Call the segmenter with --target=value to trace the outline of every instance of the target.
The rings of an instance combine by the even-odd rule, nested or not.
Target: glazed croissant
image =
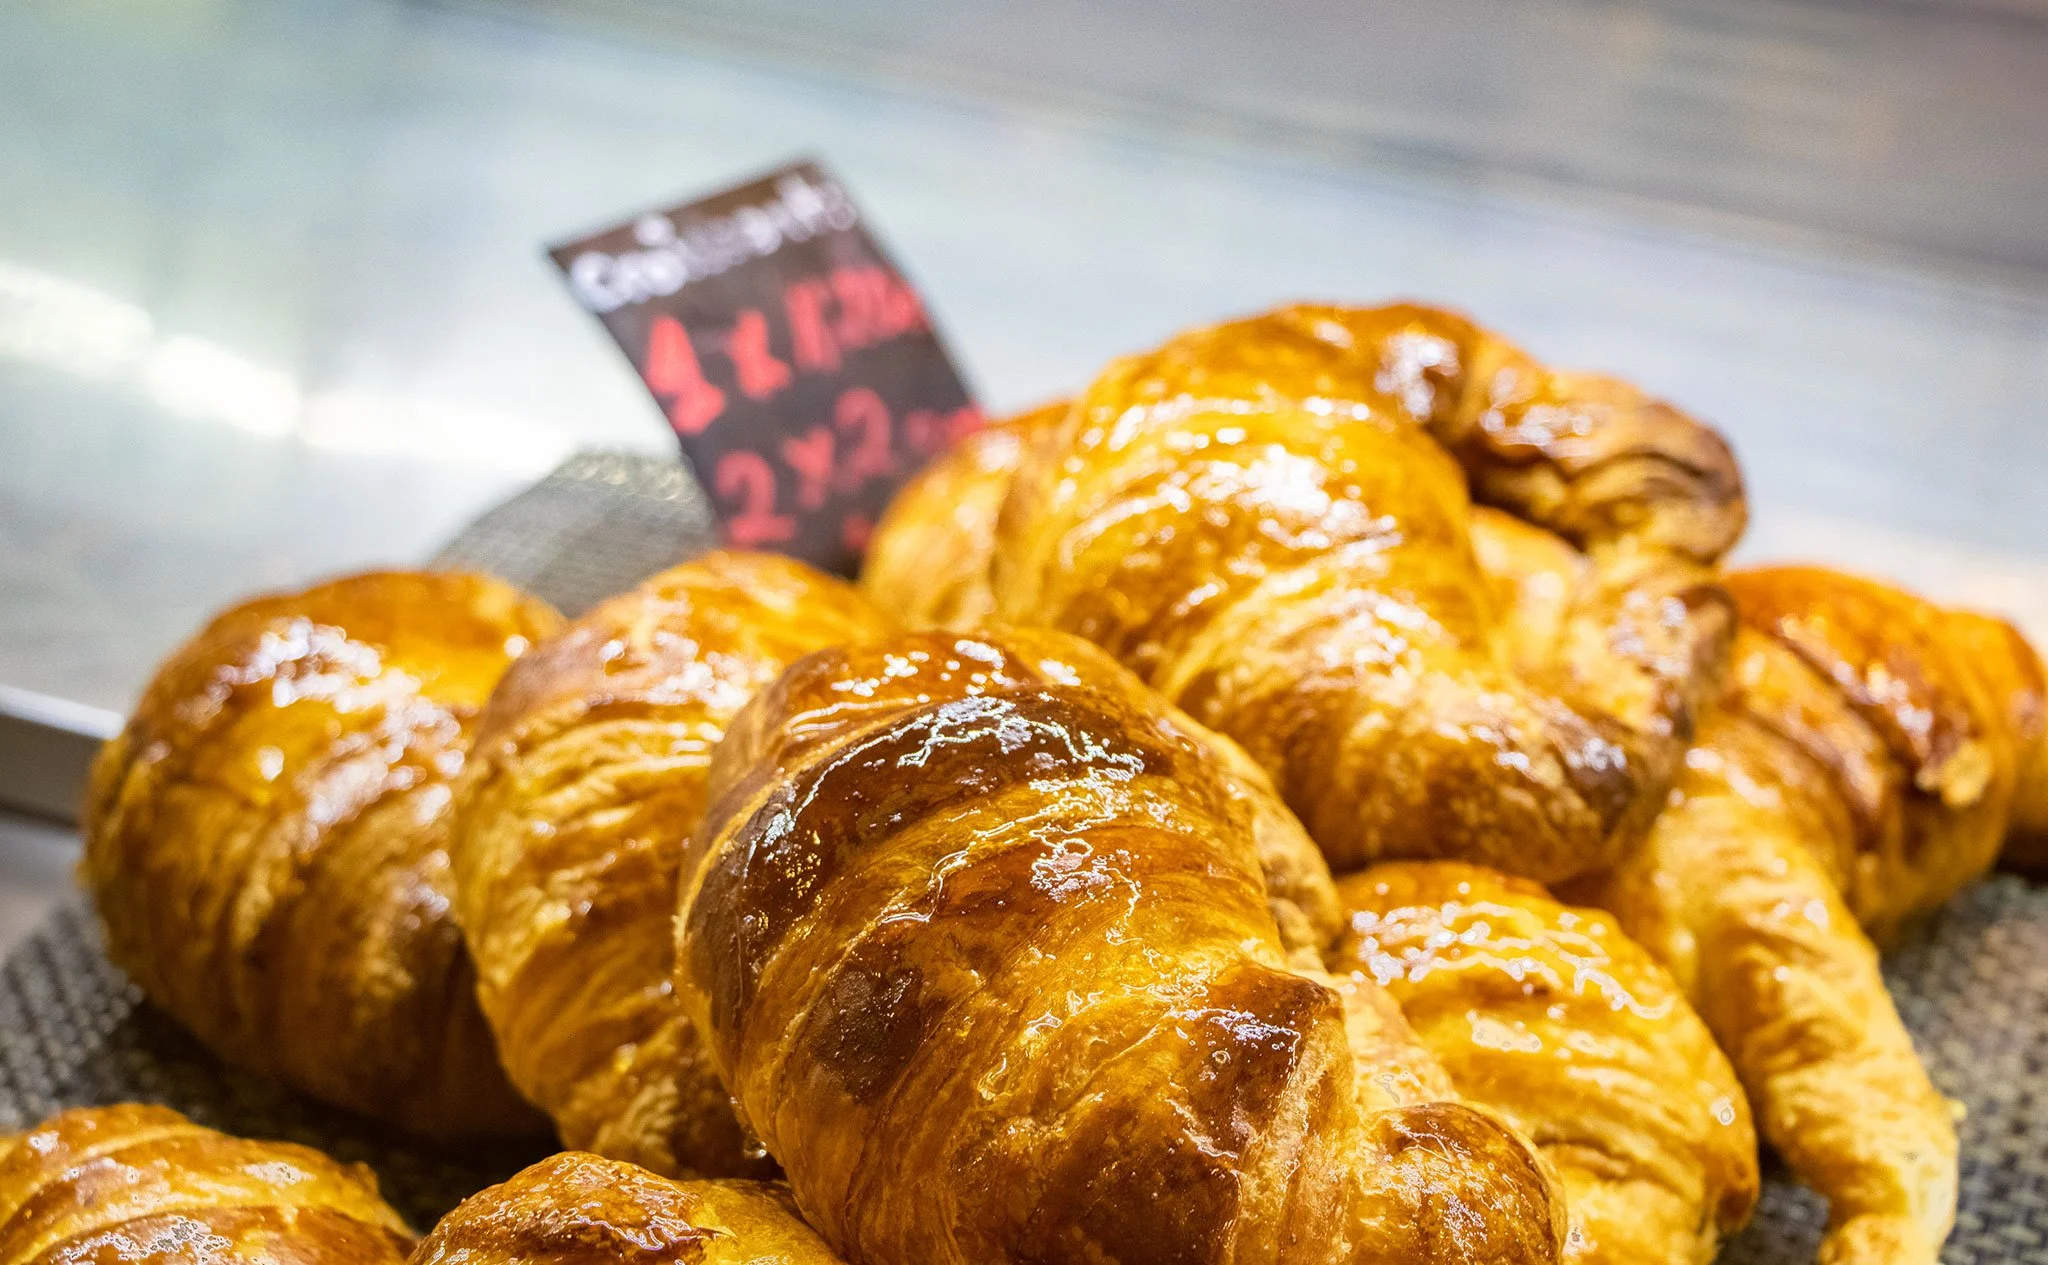
[[[788,663],[819,647],[876,634],[886,626],[850,586],[784,557],[716,552],[672,569],[594,608],[518,662],[502,681],[480,723],[472,760],[461,782],[452,844],[459,916],[478,969],[480,995],[514,1084],[551,1115],[566,1143],[667,1173],[745,1174],[772,1167],[746,1140],[671,991],[677,866],[701,812],[710,754],[733,714]]]
[[[0,1137],[0,1265],[88,1265],[95,1262],[246,1262],[250,1265],[397,1265],[405,1259],[413,1237],[396,1213],[380,1199],[374,1177],[362,1166],[346,1166],[302,1145],[244,1140],[203,1128],[166,1108],[132,1105],[69,1110],[14,1138]]]
[[[1742,529],[1741,482],[1726,447],[1709,428],[1615,380],[1547,372],[1500,339],[1434,309],[1299,307],[1182,335],[1157,351],[1116,363],[1070,406],[1043,410],[958,449],[911,487],[881,525],[863,583],[896,604],[927,583],[935,596],[906,613],[933,622],[976,617],[984,606],[1006,621],[1056,627],[1096,642],[1201,722],[1237,739],[1266,770],[1340,872],[1389,856],[1446,856],[1482,861],[1548,881],[1601,869],[1620,859],[1653,818],[1724,654],[1732,616],[1710,569]],[[1475,497],[1561,537],[1589,575],[1545,657],[1517,654],[1474,553]],[[985,564],[975,547],[996,503]],[[960,528],[950,546],[933,523]]]
[[[833,1265],[839,1260],[798,1215],[785,1189],[776,1183],[734,1180],[674,1182],[635,1166],[581,1153],[562,1153],[545,1160],[467,1200],[441,1220],[413,1254],[410,1265],[666,1265]]]
[[[798,663],[740,713],[714,758],[711,807],[685,861],[677,968],[683,1001],[744,1118],[783,1164],[799,1207],[827,1241],[852,1262],[1144,1261],[1281,1262],[1521,1262],[1558,1260],[1566,1227],[1551,1176],[1529,1144],[1496,1117],[1452,1101],[1442,1073],[1377,985],[1353,979],[1343,990],[1283,943],[1256,835],[1291,823],[1206,735],[1094,649],[1056,632],[1016,630],[970,635],[916,634],[821,652]]]
[[[1758,1192],[1758,1162],[1751,1116],[1733,1070],[1671,978],[1601,912],[1561,905],[1532,883],[1456,862],[1393,862],[1345,878],[1338,888],[1349,921],[1328,954],[1329,969],[1383,985],[1466,1100],[1493,1108],[1535,1142],[1560,1175],[1574,1228],[1566,1259],[1586,1265],[1707,1265],[1723,1237],[1746,1223]]]
[[[1954,1218],[1957,1144],[1948,1107],[1928,1081],[1880,978],[1876,950],[1857,922],[1887,936],[1904,920],[1931,908],[1989,867],[2016,812],[2042,795],[2041,663],[2018,634],[1998,620],[1940,608],[1884,585],[1811,568],[1772,568],[1730,575],[1743,622],[1728,683],[1643,851],[1582,894],[1617,913],[1627,930],[1670,968],[1725,1047],[1748,1090],[1764,1134],[1802,1178],[1831,1198],[1831,1230],[1821,1257],[1829,1264],[1934,1262]]]
[[[85,812],[83,880],[97,903],[111,955],[155,1001],[225,1058],[269,1072],[313,1096],[434,1136],[530,1131],[539,1123],[506,1083],[473,995],[472,973],[450,915],[445,843],[451,782],[463,764],[475,715],[509,663],[560,623],[552,609],[496,580],[474,575],[390,572],[353,576],[297,593],[256,599],[224,612],[161,666],[124,730],[97,757]]]

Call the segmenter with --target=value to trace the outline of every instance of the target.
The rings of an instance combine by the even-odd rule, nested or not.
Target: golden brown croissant
[[[1759,1189],[1756,1142],[1747,1104],[1728,1062],[1669,976],[1602,913],[1560,905],[1532,883],[1453,861],[1385,863],[1342,880],[1338,891],[1350,921],[1328,955],[1331,972],[1358,975],[1385,987],[1466,1100],[1495,1109],[1538,1145],[1561,1176],[1575,1231],[1566,1259],[1591,1265],[1706,1265],[1723,1236],[1745,1224]]]
[[[1541,1158],[1503,1122],[1433,1092],[1443,1077],[1377,986],[1352,981],[1354,1008],[1320,971],[1292,968],[1271,910],[1256,832],[1283,827],[1206,736],[1090,646],[1045,630],[926,634],[822,652],[798,663],[743,711],[715,756],[712,806],[686,860],[678,964],[683,997],[743,1115],[786,1168],[797,1203],[826,1239],[852,1262],[1144,1261],[1425,1263],[1554,1261],[1563,1248],[1563,1211]]]
[[[1156,352],[1117,363],[1062,413],[1020,419],[1018,468],[1006,477],[997,439],[953,453],[886,519],[865,581],[872,593],[907,594],[919,584],[908,565],[968,586],[970,541],[952,555],[902,536],[928,533],[948,490],[979,506],[1009,477],[989,564],[995,612],[1006,621],[1054,626],[1094,640],[1201,721],[1239,741],[1264,766],[1339,871],[1387,856],[1461,856],[1553,880],[1614,863],[1653,817],[1724,651],[1731,617],[1709,566],[1736,539],[1744,519],[1740,480],[1728,451],[1710,429],[1614,380],[1546,372],[1509,345],[1454,316],[1428,309],[1299,307],[1183,335]],[[1473,553],[1474,497],[1564,536],[1589,575],[1559,637],[1560,663],[1517,653]],[[940,622],[976,608],[980,598],[949,595],[909,615]]]
[[[278,1265],[397,1265],[405,1259],[413,1237],[396,1213],[379,1198],[375,1177],[364,1166],[344,1166],[305,1146],[240,1139],[202,1128],[167,1108],[131,1105],[68,1110],[16,1139],[0,1138],[0,1265],[89,1265],[106,1262]]]
[[[227,1059],[268,1071],[320,1099],[384,1118],[425,1136],[531,1130],[539,1123],[505,1082],[473,994],[472,974],[448,910],[446,831],[450,782],[463,764],[472,720],[509,662],[560,623],[552,609],[487,576],[394,572],[361,575],[245,603],[221,615],[161,666],[123,732],[100,752],[86,804],[83,878],[96,900],[112,958],[161,1006]]]
[[[675,1182],[632,1165],[572,1152],[555,1155],[468,1199],[441,1220],[413,1254],[410,1265],[675,1265],[832,1265],[839,1260],[800,1217],[781,1184],[738,1180]]]
[[[1929,1082],[1880,978],[1876,951],[1858,919],[1884,936],[1990,866],[2026,781],[2040,766],[2040,665],[2022,638],[1998,621],[1943,609],[1883,585],[1813,568],[1768,568],[1729,576],[1743,621],[1727,686],[1642,852],[1583,894],[1607,908],[1673,972],[1728,1052],[1753,1101],[1762,1131],[1801,1177],[1833,1202],[1824,1262],[1933,1262],[1954,1218],[1957,1144],[1948,1108]]]
[[[846,584],[784,557],[716,552],[672,569],[589,611],[509,671],[480,723],[473,758],[460,786],[453,842],[458,912],[478,970],[480,995],[514,1084],[552,1116],[565,1142],[669,1174],[764,1172],[770,1165],[743,1140],[728,1104],[671,992],[677,864],[699,817],[710,754],[734,712],[788,663],[816,648],[881,632],[885,622]]]

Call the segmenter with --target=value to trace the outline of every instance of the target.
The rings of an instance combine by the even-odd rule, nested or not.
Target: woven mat
[[[416,1225],[427,1226],[462,1196],[510,1173],[535,1155],[511,1150],[457,1155],[425,1148],[374,1125],[303,1100],[257,1076],[224,1067],[156,1011],[103,958],[94,919],[73,902],[0,964],[0,1129],[26,1125],[66,1106],[129,1100],[159,1101],[228,1132],[302,1141],[378,1169],[388,1196]],[[2048,1261],[2048,1123],[2036,1098],[2048,1085],[2048,890],[2005,875],[1973,887],[1887,956],[1887,980],[1939,1088],[1964,1103],[1962,1193],[1957,1228],[1942,1259],[1950,1265]],[[571,613],[707,546],[713,535],[702,494],[679,465],[638,456],[586,453],[478,521],[436,559],[437,564],[489,570],[526,586]],[[1725,1265],[1801,1265],[1812,1260],[1825,1218],[1820,1200],[1771,1173],[1755,1221],[1721,1255]]]
[[[480,517],[434,558],[435,567],[484,571],[514,582],[571,615],[713,545],[717,538],[711,510],[694,478],[680,462],[627,453],[592,452],[575,455],[538,484]]]

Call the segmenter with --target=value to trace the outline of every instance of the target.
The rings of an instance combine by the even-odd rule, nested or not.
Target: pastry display
[[[1884,989],[1877,950],[1997,863],[2048,859],[2048,691],[2040,658],[2008,624],[1820,568],[1724,569],[1747,512],[1734,457],[1711,428],[1615,379],[1550,370],[1465,319],[1433,308],[1298,306],[1181,335],[1056,402],[973,433],[907,483],[875,529],[857,586],[775,555],[719,550],[674,567],[568,621],[501,582],[468,574],[372,573],[233,608],[170,658],[94,771],[83,873],[117,964],[207,1047],[309,1094],[455,1148],[548,1125],[569,1149],[462,1203],[416,1249],[421,1263],[808,1260],[870,1265],[1197,1261],[1226,1265],[1706,1265],[1757,1206],[1762,1141],[1829,1203],[1828,1265],[1933,1265],[1956,1214],[1956,1127]],[[81,1110],[0,1145],[0,1264],[93,1258],[207,1223],[226,1245],[211,1259],[386,1260],[411,1244],[366,1179],[309,1153],[268,1165],[259,1150],[152,1107]]]
[[[1719,575],[1712,565],[1740,533],[1740,479],[1711,432],[1610,380],[1554,375],[1444,313],[1295,308],[1185,336],[1113,369],[1075,401],[1004,423],[998,437],[954,450],[910,485],[882,524],[863,583],[901,593],[904,569],[941,577],[910,618],[930,623],[987,610],[1098,640],[1217,728],[1244,735],[1339,871],[1403,853],[1479,861],[1568,887],[1615,913],[1703,1011],[1754,1101],[1763,1133],[1803,1178],[1831,1197],[1830,1261],[1933,1261],[1956,1199],[1954,1129],[1921,1069],[1858,921],[1884,936],[1989,867],[2006,839],[2018,856],[2039,845],[2044,769],[2041,674],[2032,650],[1996,619],[1939,610],[1897,590],[1814,568]],[[1504,706],[1508,682],[1550,683],[1536,713],[1554,721],[1518,728],[1499,713],[1452,705],[1450,641],[1486,674],[1476,696]],[[1595,768],[1608,783],[1606,820],[1629,828],[1560,836]],[[1600,736],[1531,746],[1519,738],[1575,714]],[[923,533],[941,501],[961,506],[950,554]],[[1397,831],[1423,825],[1416,845],[1383,833],[1357,845],[1383,812]],[[1439,476],[1450,512],[1433,512],[1415,488]],[[1463,777],[1449,746],[1495,758]],[[1490,805],[1504,798],[1547,824],[1505,817]],[[1725,774],[1726,747],[1748,746],[1752,755]]]

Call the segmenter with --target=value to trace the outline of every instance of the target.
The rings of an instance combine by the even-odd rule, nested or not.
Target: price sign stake
[[[947,355],[919,296],[871,236],[842,184],[808,160],[704,199],[638,216],[624,224],[548,250],[578,299],[605,324],[663,410],[688,460],[714,502],[728,544],[778,550],[848,575],[856,568],[871,527],[897,487],[931,457],[982,422],[973,398]]]

